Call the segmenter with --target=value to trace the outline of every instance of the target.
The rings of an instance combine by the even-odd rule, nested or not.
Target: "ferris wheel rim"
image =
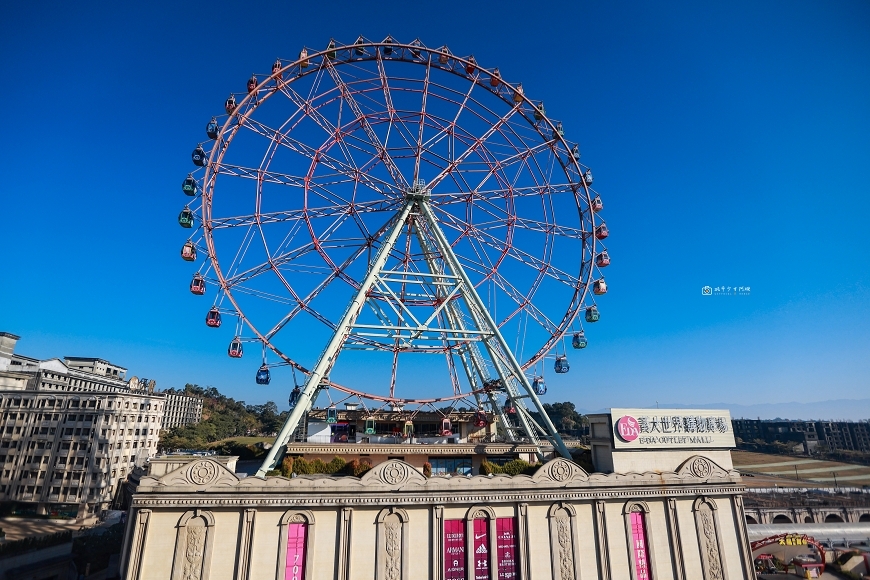
[[[271,335],[263,332],[246,316],[228,284],[217,257],[211,224],[213,219],[212,208],[215,182],[219,173],[213,169],[220,166],[233,137],[224,142],[224,135],[234,118],[249,119],[265,101],[278,92],[272,89],[259,99],[262,90],[271,88],[270,83],[291,84],[325,66],[343,65],[349,62],[380,60],[389,61],[394,60],[433,67],[432,59],[442,55],[441,49],[432,49],[419,44],[368,41],[359,44],[339,45],[311,53],[304,57],[288,62],[278,71],[264,77],[252,92],[245,95],[221,125],[215,144],[225,143],[222,147],[212,147],[205,169],[202,192],[202,207],[203,221],[210,224],[203,229],[209,259],[225,296],[232,304],[238,316],[270,350],[292,367],[306,374],[310,371],[287,355],[270,339]],[[522,366],[525,370],[536,364],[569,332],[570,325],[582,307],[593,277],[593,260],[597,253],[598,241],[595,236],[596,216],[592,209],[592,194],[589,186],[583,178],[571,184],[582,224],[584,211],[579,202],[583,197],[592,231],[589,236],[589,269],[579,273],[566,314],[554,325],[562,331],[553,335]],[[352,389],[330,381],[328,385],[347,393],[375,400],[404,402],[408,404],[457,399],[482,391],[475,391],[432,399],[412,399],[381,396]],[[474,78],[461,74],[454,65],[449,68],[437,68],[476,84],[480,74],[493,75],[493,71],[480,66],[477,62],[448,52],[449,59],[462,66],[473,66],[479,74]],[[334,59],[333,64],[315,64],[315,60],[332,61],[327,53],[353,51],[358,48],[375,49],[375,56],[345,61]],[[383,48],[387,46],[394,50],[418,50],[427,55],[427,59],[384,58],[381,54]],[[571,149],[569,143],[556,129],[556,124],[543,112],[541,122],[553,133],[553,140],[557,140],[566,151]],[[536,107],[527,95],[499,75],[499,82],[521,98],[524,105]],[[311,69],[292,78],[280,79],[303,61],[310,61]],[[579,160],[572,155],[567,160],[578,176],[584,175]],[[242,123],[238,121],[232,128],[233,135],[240,130]],[[292,287],[283,280],[284,287],[293,294]],[[258,219],[257,226],[263,239],[262,224]],[[568,174],[564,162],[559,158],[560,163]],[[497,94],[504,101],[510,105],[504,96]],[[253,107],[249,106],[253,100],[258,102]],[[279,268],[273,268],[280,278]],[[269,253],[269,262],[274,259]]]

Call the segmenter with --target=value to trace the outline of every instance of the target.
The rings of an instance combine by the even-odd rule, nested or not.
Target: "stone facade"
[[[687,454],[668,470],[643,473],[587,473],[576,464],[561,458],[547,462],[532,476],[425,477],[409,463],[393,459],[377,465],[361,478],[316,476],[239,478],[217,460],[198,458],[169,472],[142,477],[131,504],[121,575],[128,580],[369,580],[451,580],[459,578],[562,580],[733,580],[754,578],[742,504],[743,485],[737,472],[723,468],[705,456]]]

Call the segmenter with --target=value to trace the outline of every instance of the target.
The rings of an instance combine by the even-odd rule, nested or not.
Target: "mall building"
[[[156,459],[149,462],[132,498],[122,559],[122,577],[131,580],[183,579],[216,580],[497,580],[518,578],[540,580],[732,580],[755,578],[743,510],[743,482],[732,466],[729,449],[735,445],[728,411],[613,409],[610,414],[591,416],[595,469],[591,474],[565,458],[547,460],[531,475],[426,475],[406,458],[386,458],[360,478],[310,475],[247,477],[234,474],[234,458],[197,457]]]

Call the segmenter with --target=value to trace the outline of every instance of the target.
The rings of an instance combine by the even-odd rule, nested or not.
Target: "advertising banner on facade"
[[[491,580],[489,561],[489,520],[485,519],[475,519],[473,528],[474,536],[473,540],[474,558],[474,580]]]
[[[735,448],[735,441],[729,410],[687,409],[640,409],[612,408],[611,415],[614,432],[614,448],[619,449],[715,448]]]
[[[292,523],[288,525],[288,535],[285,580],[300,580],[304,578],[305,566],[305,548],[306,542],[307,524],[301,523]]]
[[[465,531],[465,520],[460,519],[458,520],[444,520],[444,564],[445,568],[444,575],[444,580],[466,580],[466,555],[465,544],[466,540]]]
[[[517,569],[517,525],[516,518],[512,517],[506,518],[497,518],[496,523],[497,574],[498,580],[512,580],[518,578]]]

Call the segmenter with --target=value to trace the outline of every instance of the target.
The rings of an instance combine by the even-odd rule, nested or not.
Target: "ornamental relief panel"
[[[552,580],[578,580],[578,567],[576,547],[575,517],[576,513],[571,505],[557,504],[551,507],[548,513],[549,521],[552,570]]]

